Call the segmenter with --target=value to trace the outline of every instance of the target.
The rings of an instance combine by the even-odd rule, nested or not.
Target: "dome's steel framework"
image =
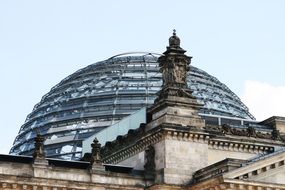
[[[37,133],[40,133],[46,137],[45,148],[48,157],[52,157],[75,160],[81,158],[82,150],[82,140],[83,140],[106,127],[111,125],[141,108],[146,106],[148,107],[152,105],[162,84],[162,80],[157,61],[158,54],[148,53],[141,53],[139,54],[122,54],[111,58],[107,60],[95,63],[77,71],[63,80],[50,90],[34,108],[27,118],[14,142],[13,146],[10,153],[14,154],[31,155],[34,148],[34,139]],[[251,120],[255,118],[249,113],[248,109],[234,93],[229,88],[214,77],[203,71],[197,68],[192,66],[188,78],[188,85],[193,90],[193,94],[198,98],[199,102],[204,103],[204,107],[201,111],[202,116],[219,116],[227,118],[241,118]]]

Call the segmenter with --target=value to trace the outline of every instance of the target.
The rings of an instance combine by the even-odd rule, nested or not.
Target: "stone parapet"
[[[142,190],[146,186],[147,182],[141,174],[124,173],[108,171],[97,171],[91,170],[89,162],[81,162],[47,159],[49,165],[41,165],[33,164],[33,159],[30,157],[23,157],[23,158],[16,156],[0,155],[0,189],[13,189],[42,190],[50,190],[95,189],[125,189]],[[108,166],[112,168],[116,166]]]

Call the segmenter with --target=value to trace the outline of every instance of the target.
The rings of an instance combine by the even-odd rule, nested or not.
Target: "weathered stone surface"
[[[272,173],[267,173],[260,176],[254,179],[254,180],[267,183],[273,183],[280,184],[284,183],[285,177],[285,167],[283,166],[282,168],[281,166],[278,170],[274,171],[270,172]]]
[[[225,158],[240,159],[249,159],[254,157],[258,155],[257,153],[250,153],[238,151],[220,150],[213,149],[209,149],[208,152],[208,165],[210,165],[225,159]]]
[[[156,159],[155,157],[157,174],[156,181],[157,183],[176,184],[187,184],[191,179],[194,172],[206,166],[208,162],[207,151],[207,144],[203,143],[187,142],[183,141],[166,139],[158,143],[154,146],[156,150]]]
[[[22,163],[4,162],[0,161],[0,189],[45,189],[58,189],[63,190],[64,188],[69,190],[74,189],[134,189],[139,190],[144,188],[146,182],[142,176],[136,176],[129,174],[116,173],[101,171],[96,173],[94,172],[90,172],[89,168],[84,169],[80,169],[70,168],[66,166],[61,167],[37,165],[33,165],[33,163]],[[72,165],[72,161],[70,164]]]
[[[139,153],[126,159],[121,162],[118,163],[118,165],[120,165],[132,167],[136,170],[144,170],[145,158],[145,152],[143,151]]]
[[[162,124],[172,124],[186,126],[195,126],[201,128],[205,127],[205,122],[199,115],[198,117],[198,112],[195,110],[176,106],[172,107],[168,107],[162,108],[158,111],[153,113],[152,118],[153,120],[149,123],[147,125],[146,130],[150,130]]]
[[[259,123],[261,124],[268,125],[266,126],[271,126],[271,127],[276,129],[277,130],[284,136],[285,134],[285,117],[280,117],[275,116],[271,117]]]

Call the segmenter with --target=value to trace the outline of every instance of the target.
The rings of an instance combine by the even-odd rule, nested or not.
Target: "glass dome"
[[[97,132],[131,114],[143,107],[148,107],[152,105],[157,93],[160,89],[162,84],[162,80],[157,61],[159,54],[148,53],[122,54],[88,66],[67,77],[51,89],[50,92],[43,96],[40,102],[36,104],[33,110],[27,117],[18,134],[10,151],[11,154],[32,155],[34,147],[34,139],[37,133],[40,133],[46,137],[45,148],[48,157],[76,160],[81,158],[82,150],[82,141]],[[204,106],[200,113],[204,115],[214,115],[247,119],[254,120],[254,117],[249,113],[248,109],[234,93],[224,84],[214,77],[202,70],[192,66],[191,67],[188,78],[188,85],[193,91],[193,93]]]

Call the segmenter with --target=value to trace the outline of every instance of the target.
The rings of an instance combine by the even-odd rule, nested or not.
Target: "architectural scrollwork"
[[[224,124],[220,126],[212,125],[207,125],[206,128],[207,131],[213,133],[213,132],[219,135],[231,135],[240,136],[257,138],[264,139],[270,139],[282,141],[283,140],[278,130],[274,129],[273,128],[271,134],[270,132],[262,131],[258,130],[252,126],[248,126],[247,128],[241,128],[233,126],[226,124]]]

